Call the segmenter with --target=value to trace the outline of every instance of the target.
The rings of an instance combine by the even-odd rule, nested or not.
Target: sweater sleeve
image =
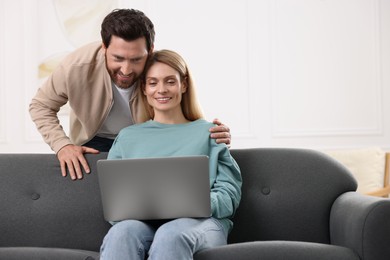
[[[239,205],[241,198],[241,192],[242,180],[239,166],[231,155],[226,145],[222,144],[216,144],[214,139],[209,140],[212,144],[210,158],[210,177],[214,176],[214,182],[211,187],[211,207],[213,216],[220,219],[232,217]]]
[[[66,86],[66,77],[62,76],[66,73],[62,66],[59,66],[53,74],[49,78],[42,87],[38,89],[37,93],[30,103],[29,110],[32,119],[44,140],[51,148],[56,153],[64,146],[71,143],[70,139],[66,135],[59,121],[57,114],[61,107],[67,103]]]

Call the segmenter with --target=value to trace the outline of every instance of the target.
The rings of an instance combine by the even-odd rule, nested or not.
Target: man
[[[153,22],[140,11],[131,9],[116,9],[104,18],[101,28],[102,43],[91,43],[79,49],[68,55],[38,91],[31,103],[29,109],[31,117],[45,141],[57,155],[60,162],[62,176],[67,176],[67,169],[72,180],[82,179],[83,175],[82,168],[89,174],[90,169],[84,156],[85,153],[99,153],[99,151],[108,151],[119,130],[134,123],[134,119],[137,115],[137,101],[135,91],[138,86],[138,80],[143,71],[148,55],[153,52],[155,35]],[[212,139],[216,138],[218,143],[230,144],[230,137],[229,128],[216,119],[214,123],[219,125],[210,129]],[[57,116],[57,111],[68,102],[71,108],[69,137],[65,134]]]

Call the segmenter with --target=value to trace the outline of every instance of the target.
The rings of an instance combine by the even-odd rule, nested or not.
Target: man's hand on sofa
[[[83,173],[81,167],[83,167],[85,173],[90,173],[90,169],[88,164],[84,156],[85,153],[89,153],[96,154],[100,152],[95,149],[88,147],[82,146],[78,146],[70,144],[65,146],[57,153],[57,157],[60,162],[62,176],[66,178],[67,174],[66,168],[67,169],[72,180],[81,179],[83,178]]]

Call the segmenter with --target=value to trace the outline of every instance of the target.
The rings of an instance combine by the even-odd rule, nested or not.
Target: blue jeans
[[[158,228],[149,223],[136,220],[128,220],[122,221],[112,226],[108,233],[104,238],[100,253],[100,260],[144,260],[146,255],[151,260],[167,260],[178,259],[182,260],[193,259],[193,254],[204,249],[224,245],[227,243],[227,235],[219,221],[214,218],[197,219],[187,218],[181,218],[169,221],[159,226]]]

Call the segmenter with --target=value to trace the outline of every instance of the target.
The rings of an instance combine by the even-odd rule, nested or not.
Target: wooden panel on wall
[[[5,66],[6,66],[4,58],[3,58],[1,59],[0,60],[0,144],[5,142],[6,136],[6,120],[7,116],[6,111],[6,98],[5,75]],[[2,0],[0,3],[0,32],[5,32],[6,28],[5,4]],[[0,41],[0,58],[5,56],[5,43],[4,41]]]
[[[272,27],[273,49],[273,133],[275,137],[313,136],[378,135],[383,134],[380,62],[379,14],[378,1],[356,0],[311,1],[297,0],[293,1],[285,0],[274,1],[274,23]]]
[[[39,51],[41,47],[40,39],[51,35],[55,36],[49,31],[42,33],[39,21],[39,17],[47,17],[51,14],[45,9],[41,10],[40,7],[39,1],[30,1],[23,3],[21,10],[23,13],[23,27],[24,31],[23,38],[23,48],[24,82],[24,99],[23,106],[24,116],[23,120],[25,127],[23,128],[24,132],[24,139],[26,143],[32,145],[42,143],[42,138],[35,127],[28,112],[29,104],[39,85],[38,71],[39,59]],[[47,7],[52,7],[52,4],[46,2]]]

